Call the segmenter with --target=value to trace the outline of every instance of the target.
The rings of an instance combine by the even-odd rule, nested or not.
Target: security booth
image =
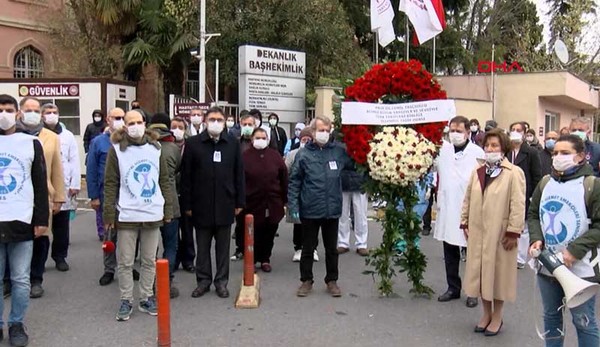
[[[40,100],[41,104],[50,103],[57,105],[60,111],[60,120],[75,136],[80,148],[83,169],[83,158],[85,158],[83,144],[83,135],[88,124],[93,122],[92,114],[95,109],[101,109],[105,114],[112,108],[119,107],[127,111],[130,107],[130,102],[136,99],[136,83],[102,78],[50,78],[48,79],[0,79],[0,94],[8,94],[14,97],[19,101],[25,97],[34,97]]]

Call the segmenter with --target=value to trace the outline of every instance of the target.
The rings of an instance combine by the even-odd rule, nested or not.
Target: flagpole
[[[432,70],[431,72],[434,76],[436,73],[436,37],[434,36],[433,40],[433,44],[432,61]]]
[[[406,31],[406,38],[405,42],[406,48],[406,54],[405,58],[407,62],[409,59],[410,44],[409,33],[409,20],[407,15],[406,17],[406,21],[405,25]]]
[[[492,101],[492,120],[495,120],[495,111],[496,107],[495,100],[495,73],[494,75],[495,70],[492,65],[491,77],[491,81],[492,87],[491,85],[492,91],[491,95]],[[494,64],[495,54],[495,44],[492,44],[492,64]]]
[[[375,48],[374,46],[375,54],[375,64],[378,64],[379,60],[379,37],[378,31],[375,31],[374,34],[374,42]]]

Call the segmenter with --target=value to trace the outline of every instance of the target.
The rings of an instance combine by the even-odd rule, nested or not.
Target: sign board
[[[454,100],[433,100],[429,101],[395,104],[385,104],[354,102],[343,102],[341,112],[342,124],[355,125],[392,125],[415,124],[438,122],[447,122],[456,115],[456,109]]]
[[[204,111],[204,112],[210,108],[210,104],[208,103],[175,103],[174,106],[174,116],[177,117],[187,118],[190,114],[192,109],[199,108]]]
[[[293,123],[304,120],[306,88],[305,78],[306,74],[306,56],[304,52],[293,51],[246,45],[239,47],[238,53],[240,109],[258,109],[265,115],[275,112],[279,115],[281,122]]]
[[[18,84],[19,97],[23,97],[78,97],[80,92],[79,84]]]

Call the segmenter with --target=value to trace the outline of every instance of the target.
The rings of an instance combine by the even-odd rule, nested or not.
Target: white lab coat
[[[472,173],[478,166],[478,159],[484,159],[484,151],[477,145],[470,142],[462,152],[454,153],[454,146],[448,142],[444,141],[440,152],[437,170],[438,174],[437,207],[437,216],[435,225],[434,238],[457,246],[466,247],[467,243],[462,230],[460,228],[461,213],[466,190],[468,184]]]
[[[64,173],[65,184],[64,184],[66,191],[65,196],[67,197],[67,201],[61,206],[61,211],[74,210],[77,208],[75,198],[68,195],[69,189],[75,189],[79,190],[81,187],[81,178],[80,159],[78,146],[72,132],[67,129],[62,123],[61,125],[63,130],[59,135],[61,150],[61,160]]]

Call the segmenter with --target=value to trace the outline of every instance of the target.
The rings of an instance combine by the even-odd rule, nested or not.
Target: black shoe
[[[28,342],[28,336],[25,331],[24,325],[21,323],[13,323],[9,328],[9,339],[11,346],[19,347],[23,347],[27,346]]]
[[[422,233],[420,233],[424,236],[426,236],[430,235],[431,231],[431,228],[423,228]]]
[[[481,327],[477,325],[476,326],[474,329],[474,332],[477,333],[484,333],[489,325],[491,322],[490,320],[490,323],[488,323],[485,327]]]
[[[453,300],[459,299],[460,298],[460,294],[457,294],[450,291],[446,291],[445,293],[438,297],[438,301],[441,302],[447,302]]]
[[[185,271],[189,273],[195,273],[196,270],[194,266],[192,265],[183,265],[184,272]]]
[[[6,298],[10,296],[12,291],[12,285],[10,281],[4,281],[3,286],[3,294],[4,298]]]
[[[216,289],[217,295],[221,298],[228,298],[229,296],[229,292],[226,287],[222,286],[217,286]]]
[[[114,274],[109,272],[105,272],[99,280],[99,284],[102,286],[104,286],[108,285],[113,282],[114,278]]]
[[[70,268],[68,264],[65,260],[60,261],[56,262],[56,269],[59,271],[64,272],[69,271]]]
[[[140,273],[135,269],[132,270],[133,276],[133,280],[135,281],[139,281],[140,277]]]
[[[202,297],[205,294],[210,291],[210,286],[199,286],[192,292],[191,296],[194,298]]]
[[[4,337],[3,332],[3,328],[0,328],[0,341],[2,341]]]
[[[478,304],[478,299],[475,297],[467,297],[466,304],[467,307],[469,308],[473,308],[477,306]]]
[[[31,287],[30,294],[30,298],[40,298],[43,296],[44,292],[44,290],[41,284],[37,283],[39,284],[32,284]]]
[[[170,289],[170,298],[172,299],[177,297],[181,294],[180,293],[177,287],[176,287],[171,284]]]
[[[494,336],[498,335],[498,334],[502,328],[503,324],[503,322],[502,320],[500,326],[497,331],[493,332],[489,330],[486,328],[484,332],[484,335],[487,336]]]

